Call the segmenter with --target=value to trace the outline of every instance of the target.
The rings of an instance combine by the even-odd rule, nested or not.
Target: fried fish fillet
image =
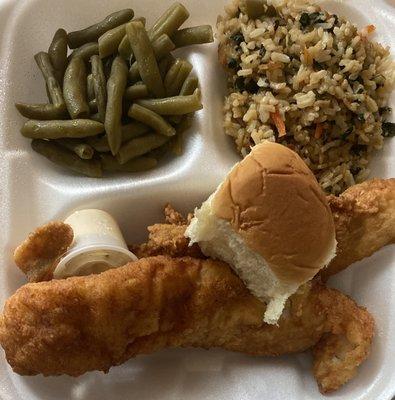
[[[395,243],[395,179],[380,180],[374,179],[354,186],[345,191],[340,197],[330,196],[328,198],[334,219],[338,244],[336,256],[328,267],[321,271],[321,276],[325,279],[339,272],[355,262],[371,255],[386,245]]]
[[[32,233],[28,237],[22,244],[18,246],[14,253],[14,260],[16,264],[25,274],[30,282],[38,282],[52,279],[57,260],[65,253],[71,244],[74,236],[72,228],[68,225],[58,221],[54,221],[42,226],[38,228]]]
[[[386,245],[395,243],[395,179],[380,180],[376,179],[354,186],[343,193],[340,197],[328,196],[328,200],[334,217],[336,236],[338,243],[336,256],[327,268],[321,271],[320,275],[326,279],[362,259],[368,257]],[[197,247],[188,248],[188,240],[183,236],[187,225],[174,225],[168,224],[158,224],[148,227],[149,235],[147,243],[132,248],[136,255],[141,258],[155,255],[166,254],[176,257],[181,257],[187,255],[200,258],[204,257]],[[168,205],[166,213],[171,209]]]
[[[95,275],[28,284],[22,287],[7,301],[0,319],[0,342],[14,371],[24,375],[42,374],[46,376],[64,374],[75,376],[94,370],[108,371],[111,366],[118,365],[137,355],[152,353],[166,347],[217,347],[258,356],[275,355],[298,352],[314,347],[314,371],[320,390],[326,392],[337,389],[355,374],[358,366],[368,355],[373,335],[373,319],[366,310],[338,291],[326,288],[317,282],[306,284],[288,301],[286,309],[277,326],[263,324],[264,304],[254,297],[225,263],[210,260],[158,256],[137,261],[120,268]]]

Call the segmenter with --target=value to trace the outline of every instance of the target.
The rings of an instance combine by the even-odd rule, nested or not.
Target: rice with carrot
[[[307,0],[236,0],[226,8],[226,15],[218,18],[219,59],[227,71],[229,91],[224,104],[224,128],[226,133],[234,138],[238,151],[246,157],[252,146],[266,140],[279,142],[296,151],[314,172],[323,189],[329,193],[338,194],[350,186],[366,179],[370,172],[368,166],[372,154],[383,147],[383,137],[394,135],[394,125],[386,121],[391,110],[386,105],[395,80],[395,67],[388,49],[368,39],[375,27],[370,25],[360,30],[355,26],[339,16],[331,14]]]

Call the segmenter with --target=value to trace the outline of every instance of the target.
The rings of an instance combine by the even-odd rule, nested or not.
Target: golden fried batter
[[[355,262],[367,257],[386,245],[395,243],[395,179],[380,180],[376,179],[352,187],[345,191],[340,197],[330,196],[328,198],[334,217],[336,232],[336,236],[338,243],[336,257],[331,263],[321,274],[324,279],[339,272]]]
[[[316,345],[314,365],[317,381],[323,392],[337,389],[354,375],[357,367],[367,356],[373,334],[373,321],[366,310],[357,306],[352,300],[335,290],[326,288],[318,283],[307,283],[290,299],[278,327],[262,323],[265,305],[251,295],[242,282],[226,264],[210,260],[159,256],[140,260],[120,268],[95,275],[24,285],[8,300],[0,320],[0,342],[14,371],[20,374],[67,375],[77,376],[92,370],[106,370],[140,354],[147,354],[166,347],[216,347],[257,355],[275,355],[303,351]]]
[[[328,196],[328,200],[333,213],[336,231],[336,236],[338,243],[336,256],[328,267],[319,273],[325,280],[356,262],[371,255],[382,247],[395,242],[395,179],[377,180],[368,181],[352,187],[343,193],[340,197]],[[148,228],[149,236],[147,243],[137,246],[133,246],[133,250],[140,257],[146,257],[155,255],[166,254],[177,257],[188,255],[199,258],[203,256],[196,247],[188,248],[184,233],[187,225],[181,225],[157,224]]]
[[[54,221],[38,228],[32,233],[28,237],[22,244],[18,246],[14,253],[14,260],[16,264],[26,275],[30,282],[37,282],[53,279],[53,272],[56,266],[56,262],[60,256],[66,252],[73,240],[73,232],[70,226],[61,222]]]

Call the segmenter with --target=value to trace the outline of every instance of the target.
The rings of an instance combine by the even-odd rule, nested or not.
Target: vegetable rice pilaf
[[[383,147],[383,137],[394,135],[394,125],[387,121],[391,111],[386,105],[394,83],[395,66],[388,49],[367,38],[376,29],[372,24],[360,30],[342,17],[329,13],[307,0],[235,0],[226,10],[226,16],[218,18],[219,60],[227,71],[229,92],[225,100],[224,128],[226,133],[234,138],[239,152],[244,157],[254,145],[266,140],[279,142],[298,152],[315,174],[323,189],[329,193],[338,194],[350,186],[366,179],[369,173],[368,164],[373,152]]]

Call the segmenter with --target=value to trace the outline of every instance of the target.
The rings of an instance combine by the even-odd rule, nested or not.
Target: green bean
[[[165,79],[165,77],[168,71],[174,63],[175,62],[175,58],[170,54],[169,55],[163,58],[159,63],[159,68],[162,79]]]
[[[134,121],[126,125],[122,126],[122,141],[123,143],[128,141],[133,138],[135,138],[141,136],[146,133],[151,129],[146,125],[137,121]]]
[[[108,154],[102,154],[100,155],[102,167],[104,171],[113,172],[139,172],[148,170],[154,168],[157,164],[157,159],[150,157],[139,157],[131,160],[123,164],[119,163],[116,157],[114,157]]]
[[[173,50],[175,49],[175,45],[169,37],[168,35],[164,34],[155,39],[152,43],[152,46],[156,60],[160,60],[167,55]],[[137,62],[134,62],[129,70],[129,78],[131,81],[135,81],[139,79],[140,75],[138,66]]]
[[[104,122],[105,118],[106,111],[107,97],[106,80],[102,61],[99,56],[95,55],[90,59],[91,64],[93,83],[94,94],[97,102],[97,108],[99,116],[101,122]]]
[[[70,62],[65,71],[63,87],[63,95],[67,108],[72,119],[85,118],[89,116],[90,112],[87,97],[87,77],[85,63],[81,58],[75,56]]]
[[[128,116],[147,125],[154,129],[158,133],[167,136],[173,136],[176,132],[174,128],[159,115],[152,111],[137,104],[133,104],[129,109]]]
[[[167,34],[170,38],[174,34],[179,27],[188,19],[189,13],[185,7],[181,3],[176,2],[156,21],[152,27],[148,32],[148,35],[151,40],[153,40],[163,34]]]
[[[119,56],[115,58],[115,59],[112,65],[110,77],[107,83],[107,92],[108,96],[105,120],[105,128],[110,148],[113,155],[117,153],[121,145],[122,141],[121,121],[122,115],[122,102],[127,82],[127,76],[128,70],[125,61]]]
[[[169,140],[169,137],[157,134],[148,134],[148,135],[136,138],[131,140],[121,147],[117,155],[117,158],[120,163],[123,164],[136,157],[143,155],[156,148],[159,147]]]
[[[56,142],[57,143],[66,148],[72,151],[82,159],[88,159],[86,160],[92,159],[92,158],[94,154],[94,150],[91,146],[86,143],[82,142],[81,140],[71,139],[63,138],[65,139],[57,139]]]
[[[183,29],[176,31],[172,37],[172,39],[176,46],[178,48],[186,46],[199,44],[210,43],[214,41],[212,27],[209,25],[200,25],[202,26],[197,26]]]
[[[68,43],[70,48],[74,49],[86,43],[95,41],[102,35],[109,30],[112,29],[129,21],[133,18],[134,14],[133,10],[129,9],[126,9],[110,14],[101,21],[82,30],[71,32],[68,35]]]
[[[183,152],[183,133],[178,133],[172,140],[171,145],[171,149],[174,155],[179,156],[181,156]]]
[[[136,121],[132,122],[132,123],[122,126],[122,143],[128,142],[130,140],[137,137],[141,136],[149,131],[149,127]],[[110,150],[108,143],[106,135],[101,137],[95,137],[87,138],[87,142],[98,152],[109,152]]]
[[[150,93],[154,94],[157,97],[162,97],[165,95],[165,91],[151,43],[145,30],[141,22],[129,22],[126,27],[126,31],[135,57],[139,67],[139,70],[142,80],[146,85]]]
[[[86,138],[87,143],[95,150],[98,152],[109,152],[110,150],[108,143],[107,136],[103,136],[99,137],[92,137]]]
[[[183,96],[188,95],[190,95],[198,88],[199,82],[197,77],[189,76],[188,76],[184,82],[182,86],[179,94]]]
[[[54,163],[78,173],[91,177],[100,178],[102,175],[101,163],[97,160],[83,160],[75,154],[53,142],[44,140],[37,139],[32,141],[31,145],[33,150],[42,155]]]
[[[182,120],[184,116],[185,115],[169,115],[168,117],[167,115],[167,119],[171,124],[175,125],[178,125]]]
[[[41,71],[46,83],[46,86],[49,99],[54,105],[61,109],[65,109],[66,107],[63,97],[62,90],[58,80],[55,76],[55,71],[51,63],[50,58],[48,54],[44,52],[40,52],[34,56],[36,62]]]
[[[100,118],[99,113],[94,113],[96,114],[92,114],[90,117],[91,120],[102,123],[102,122]]]
[[[174,139],[174,137],[172,138],[161,146],[156,148],[152,150],[148,153],[146,155],[147,157],[151,157],[157,159],[157,160],[160,159],[167,154],[171,150],[172,146],[172,142]]]
[[[186,60],[181,60],[180,66],[176,72],[175,76],[172,75],[172,67],[169,71],[165,78],[165,84],[166,92],[167,96],[174,96],[179,94],[183,84],[186,79],[192,70],[192,65]],[[171,75],[169,80],[167,75]]]
[[[103,60],[102,59],[104,73],[106,80],[108,79],[111,73],[111,69],[112,65],[113,62],[115,57],[111,56],[107,58]]]
[[[99,55],[102,59],[110,55],[117,53],[119,45],[126,34],[125,29],[126,24],[124,24],[119,26],[108,31],[99,37],[98,41],[99,51]]]
[[[252,19],[256,19],[265,14],[265,2],[262,0],[246,0],[245,2],[245,6],[246,10],[245,11],[250,18]]]
[[[125,35],[119,45],[118,50],[119,54],[127,61],[131,60],[132,55],[132,51],[128,37]],[[146,23],[146,19],[143,17],[139,17],[134,19],[134,21],[140,21],[145,27]]]
[[[137,99],[141,98],[145,98],[149,96],[148,90],[145,84],[141,82],[140,82],[128,87],[125,92],[124,98],[131,101]]]
[[[177,134],[183,133],[191,127],[193,122],[193,114],[187,114],[189,115],[184,115],[182,119],[178,124],[176,128]]]
[[[125,35],[122,39],[118,47],[118,53],[127,61],[129,61],[132,51],[128,37]]]
[[[90,113],[94,114],[97,113],[98,110],[97,105],[97,101],[98,100],[94,99],[90,101],[89,102],[89,107]]]
[[[170,67],[165,76],[164,81],[165,88],[167,93],[169,84],[174,81],[180,69],[182,64],[182,60],[179,58],[178,57]]]
[[[36,104],[16,103],[15,105],[21,115],[27,118],[31,119],[46,120],[63,119],[68,118],[68,114],[65,107],[59,107],[52,104]]]
[[[54,68],[56,77],[59,83],[62,84],[63,80],[64,73],[67,66],[67,50],[68,52],[67,43],[67,32],[63,29],[58,29],[55,34],[51,43],[48,50],[48,54],[53,67]]]
[[[30,120],[25,123],[21,130],[23,136],[35,139],[47,139],[70,138],[82,138],[90,136],[94,136],[104,132],[104,126],[102,123],[86,119],[76,119],[74,120],[50,120],[46,121]]]
[[[186,96],[177,96],[165,98],[157,99],[141,99],[136,101],[136,103],[153,111],[161,115],[182,115],[186,114],[202,109],[202,106],[200,98],[200,92],[197,88],[192,95]]]
[[[87,99],[90,101],[94,100],[96,98],[94,88],[93,75],[91,74],[90,73],[87,77]]]
[[[90,43],[87,43],[78,48],[74,50],[68,58],[69,62],[72,58],[78,57],[82,58],[84,61],[88,61],[91,57],[91,56],[99,54],[99,47],[98,43],[94,42]]]

